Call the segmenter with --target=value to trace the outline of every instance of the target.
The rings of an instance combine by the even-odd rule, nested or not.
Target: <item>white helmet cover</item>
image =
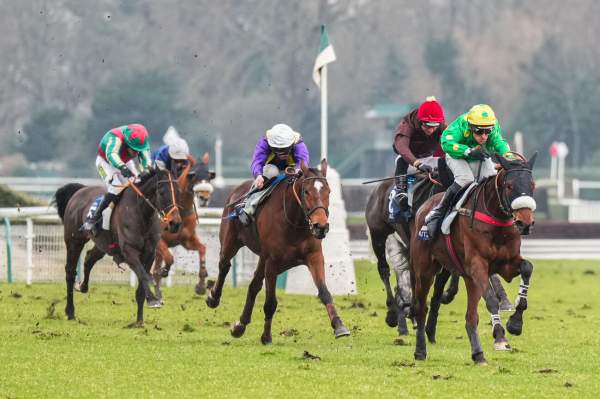
[[[300,135],[292,130],[288,125],[284,124],[276,124],[270,129],[266,132],[267,141],[270,147],[275,148],[285,148],[289,147],[297,141]]]
[[[189,152],[189,148],[187,142],[181,138],[177,138],[170,144],[168,148],[168,152],[169,156],[173,159],[184,160],[188,158]]]

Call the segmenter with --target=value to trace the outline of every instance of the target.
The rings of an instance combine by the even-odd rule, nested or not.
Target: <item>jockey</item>
[[[392,203],[390,208],[394,212],[390,212],[389,219],[390,223],[397,223],[400,212],[408,210],[407,174],[411,175],[419,172],[430,173],[437,165],[437,158],[433,157],[434,153],[441,154],[440,141],[441,132],[446,128],[443,108],[434,97],[430,96],[418,107],[403,117],[396,129],[393,148],[397,155],[395,170],[395,184]]]
[[[490,157],[491,152],[511,159],[510,148],[504,139],[499,123],[492,108],[485,104],[479,104],[474,106],[466,113],[460,116],[448,126],[442,134],[441,141],[442,148],[446,154],[445,158],[448,168],[453,172],[454,182],[446,191],[442,200],[436,207],[432,209],[425,219],[425,223],[419,234],[420,238],[426,240],[435,238],[438,231],[441,219],[446,213],[454,198],[461,188],[472,183],[475,179],[475,173],[479,173],[479,180],[496,174],[495,164]]]
[[[302,162],[309,166],[309,152],[299,132],[293,131],[287,124],[276,124],[271,129],[267,130],[266,135],[260,138],[256,145],[251,164],[251,170],[254,180],[252,187],[250,192],[264,188],[265,178],[269,179],[275,177],[282,171],[289,167],[299,170]],[[244,209],[240,209],[238,216],[240,222],[245,225],[249,224],[255,208],[257,204],[253,204],[252,201],[244,201]]]
[[[127,184],[129,179],[139,175],[134,162],[135,158],[139,159],[140,172],[144,172],[150,165],[150,150],[148,132],[142,124],[130,124],[112,129],[103,136],[99,145],[96,166],[100,177],[104,180],[108,191],[92,217],[85,221],[82,227],[82,231],[94,232],[94,227],[103,215],[103,229],[109,230],[111,213],[118,200],[120,194]]]
[[[153,152],[151,156],[152,162],[158,169],[171,171],[176,178],[187,165],[189,161],[189,148],[187,142],[181,138],[177,138],[170,144],[161,146],[160,148]]]

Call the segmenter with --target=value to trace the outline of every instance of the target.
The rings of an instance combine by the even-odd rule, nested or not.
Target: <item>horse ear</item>
[[[304,161],[305,160],[301,160],[301,170],[304,176],[306,176],[308,173],[308,167]]]
[[[538,153],[539,152],[535,151],[527,163],[530,169],[532,170],[536,160]]]
[[[328,165],[327,161],[324,157],[321,161],[320,165],[320,169],[324,177],[326,177]]]
[[[208,152],[205,152],[202,157],[202,163],[207,164],[208,164],[209,160],[210,157]]]

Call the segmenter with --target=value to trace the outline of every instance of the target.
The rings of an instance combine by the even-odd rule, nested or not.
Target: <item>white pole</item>
[[[557,196],[560,201],[564,196],[565,183],[564,179],[565,173],[565,157],[558,156],[557,179]]]
[[[514,141],[515,139],[515,151],[519,153],[525,155],[523,154],[524,150],[524,147],[523,136],[522,132],[518,131],[516,131]]]
[[[216,176],[213,181],[216,187],[223,187],[225,184],[223,175],[223,171],[222,144],[222,139],[219,134],[216,139],[215,144],[215,172]]]
[[[130,285],[131,287],[135,287],[137,282],[137,277],[135,273],[131,269],[130,276]]]
[[[327,65],[324,65],[321,69],[321,82],[320,80],[321,88],[321,158],[319,161],[327,158],[328,149],[327,146],[327,137],[328,133],[327,128],[328,123],[327,114]]]
[[[28,286],[32,284],[33,270],[33,262],[32,258],[33,254],[33,240],[34,236],[33,231],[33,222],[31,218],[26,218],[26,247],[27,251],[26,262],[26,283]]]
[[[551,156],[550,176],[550,179],[556,181],[558,177],[557,174],[557,157],[555,156]]]

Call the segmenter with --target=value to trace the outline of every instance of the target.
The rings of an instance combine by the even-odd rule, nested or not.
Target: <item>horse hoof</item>
[[[72,315],[67,315],[68,320],[75,320],[75,316],[74,314]]]
[[[136,328],[143,328],[144,326],[144,321],[142,320],[141,321],[137,321],[129,324],[128,323],[127,328],[133,329]]]
[[[272,338],[269,336],[262,335],[261,338],[261,343],[264,345],[268,345],[272,344]]]
[[[346,327],[343,325],[335,329],[334,334],[335,338],[338,338],[346,336],[350,336],[350,332],[347,327]]]
[[[398,314],[396,311],[392,310],[388,310],[386,316],[385,320],[388,326],[391,327],[396,327],[398,324]]]
[[[397,327],[399,336],[406,336],[409,334],[407,325],[406,318],[402,316],[401,318],[400,316],[398,322]]]
[[[168,277],[169,271],[169,270],[165,268],[161,268],[160,273],[161,277],[164,278]]]
[[[505,339],[498,342],[494,342],[494,349],[497,351],[510,351],[513,349],[512,348],[506,339]]]
[[[415,352],[414,355],[414,359],[418,361],[422,361],[426,360],[426,352]]]
[[[214,308],[218,307],[219,303],[219,300],[214,299],[211,292],[209,292],[205,301],[206,303],[209,308]]]
[[[440,300],[441,303],[446,305],[449,304],[453,301],[454,297],[454,295],[449,294],[446,292],[444,292]]]
[[[89,288],[87,284],[83,284],[79,286],[79,292],[83,293],[85,293],[83,294],[88,293],[89,289]]]
[[[207,285],[198,283],[195,287],[195,293],[198,295],[204,295],[206,292],[206,286]]]
[[[485,358],[482,351],[478,353],[472,355],[472,359],[476,365],[488,365],[487,361]]]
[[[522,331],[522,327],[523,323],[519,321],[515,321],[514,322],[512,318],[510,318],[506,326],[509,333],[513,335],[517,336],[521,335]]]
[[[153,299],[155,300],[148,300],[147,302],[147,306],[150,308],[161,308],[162,306],[161,300],[157,299]]]
[[[231,329],[231,335],[236,338],[238,338],[242,337],[245,332],[246,326],[247,325],[241,324],[238,320]]]

